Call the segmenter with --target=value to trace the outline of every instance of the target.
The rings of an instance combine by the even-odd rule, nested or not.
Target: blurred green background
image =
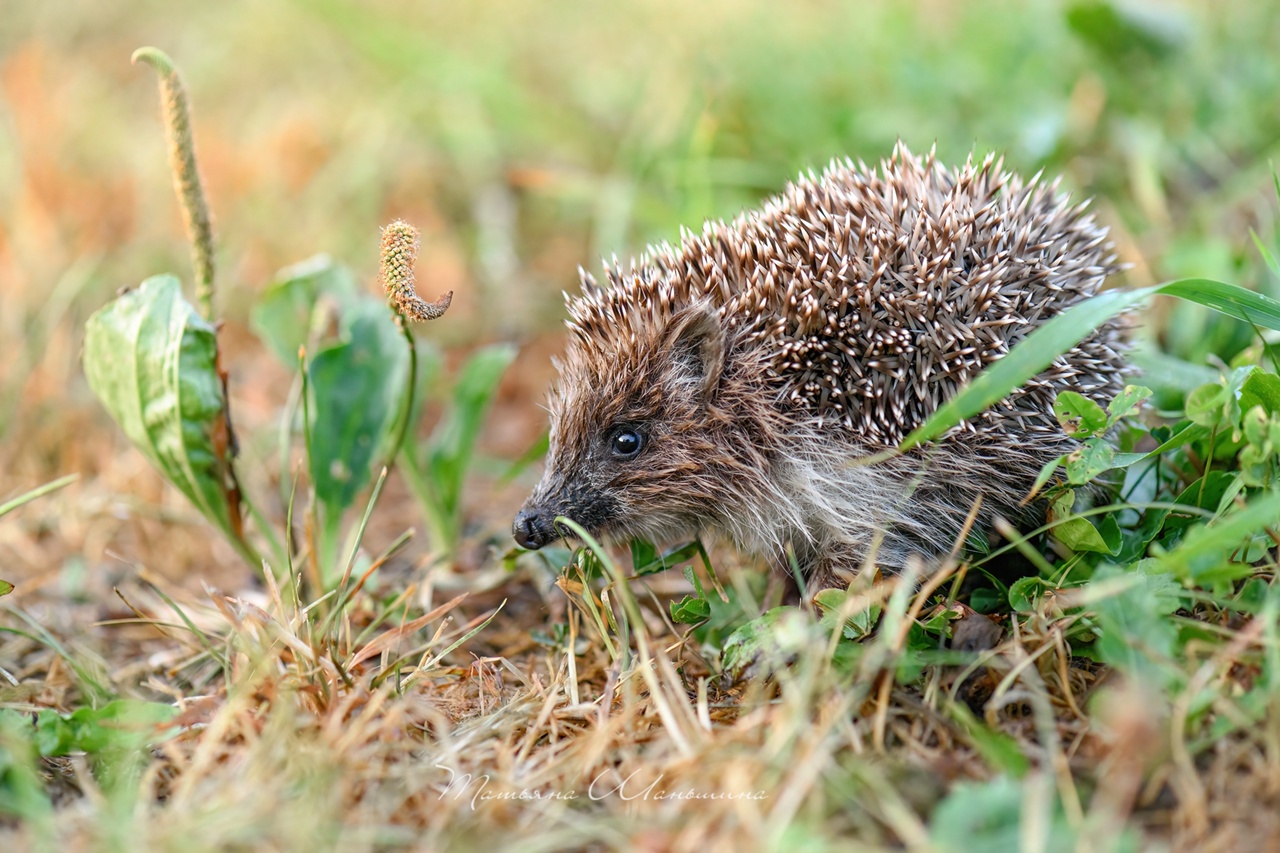
[[[1270,165],[1280,145],[1280,5],[1246,0],[1215,3],[977,2],[591,2],[118,2],[6,0],[0,28],[0,335],[24,345],[0,370],[0,392],[50,416],[86,400],[76,358],[83,319],[119,287],[169,269],[189,278],[189,263],[167,171],[153,74],[128,62],[133,48],[150,43],[168,51],[182,69],[194,102],[197,145],[217,223],[222,309],[231,331],[243,328],[253,298],[282,265],[325,251],[373,281],[378,226],[399,215],[422,227],[424,242],[418,282],[426,295],[456,289],[453,322],[431,330],[445,345],[544,336],[552,352],[562,309],[559,291],[576,287],[575,268],[616,252],[624,258],[709,216],[730,217],[798,173],[840,156],[878,160],[901,138],[918,151],[935,145],[945,161],[995,149],[1016,169],[1059,174],[1078,197],[1093,196],[1135,284],[1199,274],[1273,291],[1248,231],[1274,245],[1276,204]],[[1185,306],[1159,306],[1146,325],[1174,353],[1196,362],[1240,348],[1252,332]],[[539,366],[528,399],[540,401],[546,370]]]

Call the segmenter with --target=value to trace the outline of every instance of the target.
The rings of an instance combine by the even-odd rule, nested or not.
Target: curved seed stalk
[[[214,263],[214,248],[211,218],[198,169],[191,126],[189,103],[181,77],[168,56],[155,47],[143,47],[135,51],[131,60],[134,64],[141,62],[151,66],[159,76],[162,110],[169,146],[169,156],[177,193],[182,206],[187,234],[192,247],[196,279],[196,298],[202,316],[207,320],[213,321]]]
[[[401,220],[396,220],[382,229],[381,250],[381,278],[389,299],[403,317],[418,322],[436,319],[443,315],[450,306],[453,292],[449,291],[434,302],[424,301],[416,292],[413,269],[419,246],[419,233],[415,227]]]

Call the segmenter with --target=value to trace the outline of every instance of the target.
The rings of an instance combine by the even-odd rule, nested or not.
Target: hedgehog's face
[[[561,378],[551,397],[551,431],[546,473],[514,521],[513,535],[520,545],[533,550],[572,532],[554,521],[566,516],[594,536],[664,538],[693,533],[724,498],[725,478],[721,469],[731,420],[718,404],[727,346],[721,320],[712,309],[684,308],[632,342],[622,331],[603,347],[600,337],[575,336],[565,360],[556,364]]]

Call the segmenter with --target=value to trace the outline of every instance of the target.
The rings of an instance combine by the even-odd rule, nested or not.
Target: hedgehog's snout
[[[520,546],[530,550],[538,550],[558,537],[554,531],[554,518],[545,511],[537,509],[522,508],[515,516],[512,531],[514,539]]]

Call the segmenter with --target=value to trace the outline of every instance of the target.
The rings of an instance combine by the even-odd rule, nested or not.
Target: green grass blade
[[[0,517],[34,500],[64,487],[79,479],[79,474],[70,474],[31,490],[5,503],[0,505]]]

